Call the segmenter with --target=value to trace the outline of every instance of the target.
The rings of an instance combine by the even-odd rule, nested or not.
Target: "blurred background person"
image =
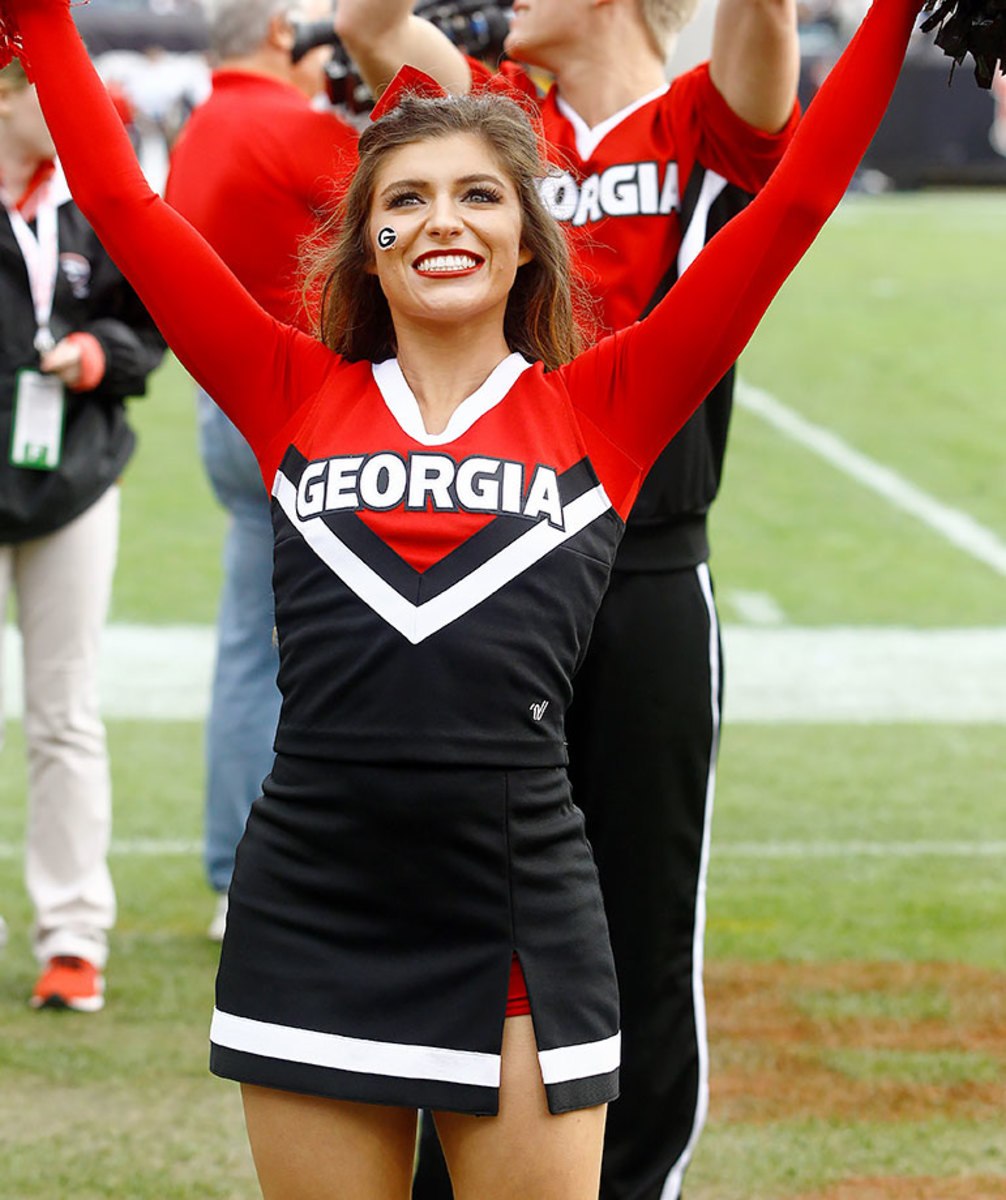
[[[733,373],[729,373],[652,468],[633,510],[574,690],[566,725],[574,800],[584,812],[601,879],[619,980],[623,1038],[620,1098],[608,1108],[601,1192],[602,1200],[677,1200],[708,1106],[708,1050],[702,977],[707,867],[722,697],[719,624],[708,565],[707,514],[720,486],[732,405]],[[584,279],[597,301],[602,333],[627,326],[651,310],[707,241],[766,182],[795,129],[799,59],[796,0],[719,0],[709,61],[667,83],[665,63],[698,0],[520,0],[504,47],[509,57],[554,76],[555,86],[540,106],[559,176],[545,183],[553,211],[568,229]],[[371,89],[380,89],[404,60],[436,74],[446,86],[467,87],[468,76],[449,40],[413,14],[410,0],[340,0],[335,23]],[[449,1182],[427,1135],[413,1195],[424,1200],[450,1196]]]
[[[163,342],[138,300],[69,196],[35,94],[18,62],[0,70],[0,181],[4,210],[0,223],[0,442],[6,448],[0,467],[0,615],[13,588],[23,648],[28,789],[25,879],[34,910],[33,948],[42,970],[30,1001],[35,1008],[64,1007],[92,1013],[103,1007],[107,936],[115,920],[115,895],[107,863],[111,823],[111,790],[105,733],[99,710],[97,670],[100,637],[107,615],[118,543],[120,474],[133,452],[135,438],[126,421],[123,398],[144,393],[148,375],[162,359]]]
[[[331,46],[315,47],[301,57],[295,55],[296,22],[331,19],[332,0],[304,0],[295,8],[286,0],[217,0],[208,6],[212,52],[216,61],[210,97],[195,111],[174,145],[165,198],[201,232],[258,302],[272,315],[287,323],[307,325],[298,254],[338,197],[340,182],[355,163],[355,130],[333,112],[315,109],[312,102],[323,93]],[[230,517],[223,553],[223,583],[217,626],[217,655],[206,735],[205,864],[208,882],[219,898],[208,933],[215,940],[222,938],[234,853],[250,809],[271,766],[273,738],[280,707],[271,580],[273,539],[269,498],[248,444],[207,394],[197,392],[201,456],[213,490]]]
[[[94,57],[95,66],[113,97],[120,93],[132,110],[131,130],[142,167],[153,188],[163,194],[170,150],[180,129],[195,106],[207,98],[210,88],[210,72],[204,54],[194,49],[176,53],[154,43],[142,47],[126,46],[104,50]]]

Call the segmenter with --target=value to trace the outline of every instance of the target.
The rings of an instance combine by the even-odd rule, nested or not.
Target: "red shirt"
[[[674,266],[690,229],[695,245],[688,255],[689,261],[724,220],[761,189],[780,160],[796,128],[799,112],[796,107],[783,130],[771,135],[749,125],[734,113],[709,78],[708,64],[703,64],[591,129],[564,103],[556,86],[539,103],[550,160],[560,173],[546,181],[543,191],[548,207],[569,233],[577,264],[596,305],[603,333],[622,328],[641,318],[668,269]],[[499,69],[527,92],[527,74],[518,64],[507,62]],[[732,193],[728,214],[710,212],[723,192]],[[485,68],[472,61],[476,87],[488,75]],[[690,199],[690,187],[702,193]]]
[[[538,103],[547,154],[554,169],[541,188],[547,206],[566,231],[576,266],[591,298],[586,329],[597,336],[631,325],[649,311],[696,256],[704,244],[763,187],[784,153],[798,122],[796,106],[783,130],[771,135],[752,127],[735,114],[713,84],[704,63],[590,128],[553,87]],[[709,556],[704,516],[719,487],[732,401],[732,377],[719,380],[699,412],[656,463],[638,498],[616,566],[619,570],[663,570],[690,567]],[[530,77],[519,64],[505,62],[499,70],[527,95],[534,91]],[[488,69],[471,62],[476,88],[489,79]]]
[[[302,92],[281,80],[237,69],[215,71],[211,96],[195,110],[174,146],[166,193],[167,201],[188,219],[203,235],[255,299],[275,318],[304,326],[298,253],[302,244],[333,207],[356,162],[356,131],[333,113],[316,111]]]

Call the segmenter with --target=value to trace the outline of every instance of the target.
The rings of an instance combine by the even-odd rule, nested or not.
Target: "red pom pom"
[[[0,0],[0,68],[6,67],[15,57],[21,60],[30,76],[30,69],[24,54],[17,17],[18,13],[24,11],[30,4],[39,7],[53,6],[64,7],[69,3],[79,4],[88,3],[88,0]]]
[[[6,67],[19,52],[19,36],[16,22],[8,12],[8,5],[5,0],[0,0],[0,68]]]
[[[377,121],[399,106],[406,96],[433,99],[443,99],[449,94],[436,80],[421,70],[409,64],[405,64],[399,69],[370,112],[370,121]]]

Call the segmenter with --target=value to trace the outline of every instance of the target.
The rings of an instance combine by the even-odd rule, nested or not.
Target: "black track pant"
[[[623,1039],[620,1098],[609,1107],[600,1200],[675,1200],[707,1111],[708,1059],[701,975],[706,870],[722,685],[719,632],[708,569],[701,567],[658,573],[615,572],[598,618],[587,657],[575,681],[575,699],[567,720],[574,801],[584,810],[604,893],[620,989]],[[414,1200],[446,1200],[451,1195],[430,1122],[426,1121]]]

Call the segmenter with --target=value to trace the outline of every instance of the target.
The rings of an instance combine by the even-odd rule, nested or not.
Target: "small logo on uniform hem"
[[[529,707],[535,721],[540,721],[543,717],[549,705],[548,699],[540,702],[532,703]]]

